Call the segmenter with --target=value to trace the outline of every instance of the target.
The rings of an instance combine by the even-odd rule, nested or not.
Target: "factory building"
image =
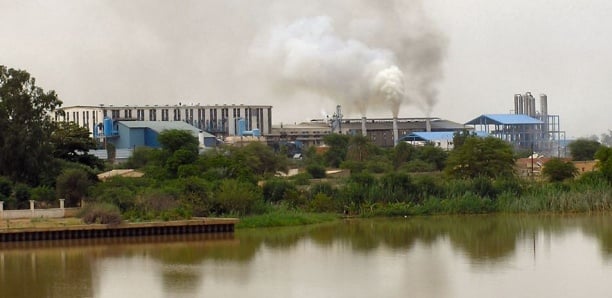
[[[488,114],[482,115],[466,123],[466,125],[472,126],[476,131],[484,131],[488,133],[492,136],[497,137],[512,144],[515,150],[526,151],[532,151],[549,156],[565,156],[565,150],[564,145],[565,141],[565,132],[560,129],[560,120],[559,115],[548,114],[548,99],[546,94],[540,94],[540,111],[536,110],[536,99],[529,91],[524,94],[516,94],[514,97],[514,108],[513,113],[507,114]]]
[[[280,141],[298,141],[305,146],[320,145],[324,144],[322,140],[325,135],[333,133],[337,133],[351,135],[365,135],[375,144],[382,147],[393,147],[397,142],[397,140],[414,132],[432,131],[437,132],[443,131],[450,132],[461,131],[467,128],[462,124],[437,118],[343,118],[341,119],[315,119],[308,122],[287,125],[283,124],[273,127],[272,132],[269,136],[269,140]]]
[[[244,130],[251,131],[258,131],[263,135],[270,134],[272,125],[272,106],[258,105],[198,105],[133,105],[117,106],[101,104],[97,106],[75,106],[59,108],[64,113],[56,113],[55,120],[60,121],[73,122],[88,129],[94,136],[100,136],[104,129],[104,119],[109,118],[115,121],[160,121],[164,122],[181,121],[187,123],[196,128],[214,135],[219,138],[237,135],[239,131],[239,120],[244,120]]]

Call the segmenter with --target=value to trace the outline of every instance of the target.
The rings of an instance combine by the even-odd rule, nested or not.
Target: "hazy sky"
[[[223,104],[273,104],[273,122],[297,122],[333,113],[336,104],[342,104],[346,117],[372,116],[391,117],[388,94],[401,94],[401,100],[392,100],[399,108],[399,117],[420,117],[428,114],[462,123],[484,113],[509,113],[513,106],[513,94],[529,91],[536,95],[547,93],[549,114],[558,114],[568,138],[600,134],[612,127],[612,1],[596,0],[427,0],[381,1],[367,0],[265,1],[261,0],[127,1],[75,0],[56,1],[0,0],[0,64],[29,71],[43,89],[56,89],[65,106],[108,104],[173,104],[180,103]],[[389,81],[380,81],[381,75],[394,75]],[[400,85],[405,92],[391,92]]]

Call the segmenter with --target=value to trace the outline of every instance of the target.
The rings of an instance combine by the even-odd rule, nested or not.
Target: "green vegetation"
[[[568,161],[564,161],[559,158],[553,158],[545,163],[542,174],[546,177],[551,181],[556,182],[560,182],[572,178],[578,174],[578,170],[572,162]]]
[[[549,181],[520,178],[515,171],[515,157],[525,153],[514,153],[509,144],[495,138],[481,138],[464,131],[455,135],[455,149],[448,152],[432,145],[416,146],[405,143],[386,149],[375,146],[367,137],[332,134],[323,137],[327,147],[321,153],[310,147],[303,151],[303,160],[289,160],[283,150],[257,142],[235,147],[222,145],[217,149],[199,153],[197,140],[190,132],[175,130],[162,131],[159,136],[160,149],[137,148],[131,158],[119,167],[134,168],[146,174],[141,178],[113,177],[101,183],[96,176],[106,165],[87,153],[94,145],[84,130],[75,125],[53,123],[48,117],[61,103],[53,92],[44,93],[26,73],[2,67],[0,74],[0,131],[14,132],[19,138],[5,134],[0,134],[0,200],[5,201],[5,209],[24,207],[31,198],[49,205],[58,198],[66,198],[66,206],[77,206],[84,200],[83,216],[86,221],[115,223],[122,218],[131,221],[168,220],[205,216],[241,217],[240,227],[271,226],[313,223],[332,220],[340,216],[400,216],[446,214],[474,214],[498,212],[599,212],[612,210],[612,149],[597,143],[596,152],[592,143],[577,142],[572,153],[587,158],[595,156],[599,159],[597,171],[575,178],[576,170],[571,163],[555,159],[546,164],[543,174]],[[347,169],[341,177],[326,174],[326,169]],[[299,174],[289,177],[281,177],[290,167],[299,169]],[[20,148],[30,148],[27,154],[21,154]]]
[[[579,139],[570,143],[568,146],[570,150],[571,154],[573,160],[582,161],[589,160],[593,160],[596,153],[602,145],[598,141],[594,140],[583,139]]]

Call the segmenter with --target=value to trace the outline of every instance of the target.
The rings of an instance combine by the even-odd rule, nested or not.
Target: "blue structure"
[[[246,130],[246,123],[244,118],[239,118],[237,121],[237,130],[236,135],[241,136],[249,136],[260,137],[261,135],[261,131],[257,128],[255,128],[249,131]]]
[[[483,131],[493,136],[501,139],[510,143],[518,150],[529,150],[550,153],[555,148],[560,136],[558,129],[558,119],[551,115],[535,116],[545,119],[545,122],[532,116],[524,114],[484,114],[464,124],[473,126],[475,130]]]
[[[123,149],[134,148],[144,146],[158,149],[160,145],[157,139],[159,134],[165,130],[183,130],[188,131],[198,138],[200,145],[204,147],[215,147],[217,143],[216,137],[214,135],[201,131],[197,128],[185,122],[179,121],[166,122],[154,121],[116,121],[117,129],[116,134],[112,133],[115,137],[106,140],[114,144],[117,149]]]

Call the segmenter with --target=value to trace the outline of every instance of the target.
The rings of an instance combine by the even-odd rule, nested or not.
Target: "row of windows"
[[[222,108],[220,109],[209,109],[207,118],[205,109],[198,109],[194,114],[194,109],[172,109],[172,121],[184,121],[204,129],[210,128],[215,129],[227,129],[230,112],[228,108]],[[89,128],[90,125],[95,125],[103,120],[98,118],[98,111],[92,110],[90,115],[90,111],[77,111],[65,113],[64,120],[68,122],[72,121],[79,125]],[[105,110],[102,110],[102,118],[109,117],[116,119],[121,119],[121,113],[124,119],[132,119],[144,121],[146,109],[135,109],[137,110],[126,109],[122,110],[118,109]],[[247,126],[247,130],[264,127],[264,108],[247,109],[244,110],[244,117]],[[148,121],[158,121],[158,109],[148,109]],[[159,109],[161,112],[161,121],[170,121],[170,109]],[[236,119],[241,117],[241,109],[237,108],[232,108],[232,116]],[[268,117],[271,117],[271,110],[268,108]],[[133,111],[136,111],[136,118],[133,118]],[[268,119],[268,126],[270,126],[271,119]],[[221,115],[220,119],[218,118],[219,110]],[[59,115],[56,115],[56,120],[59,120]],[[88,122],[92,119],[92,123]]]

